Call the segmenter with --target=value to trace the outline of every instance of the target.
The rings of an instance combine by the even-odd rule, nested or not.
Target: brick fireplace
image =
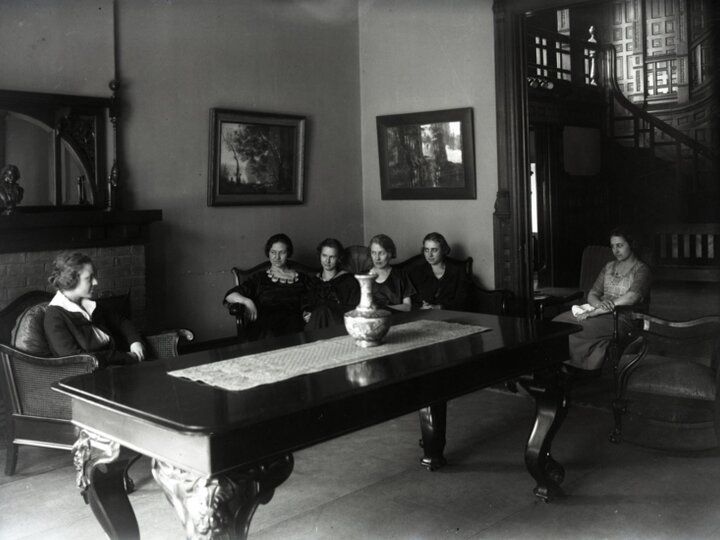
[[[146,257],[145,248],[147,243],[150,223],[161,220],[161,211],[155,210],[122,212],[80,211],[35,212],[19,213],[8,216],[0,216],[0,310],[26,291],[35,290],[51,290],[47,282],[52,261],[57,253],[64,250],[77,250],[88,254],[95,262],[99,283],[99,296],[112,296],[129,294],[133,319],[140,328],[145,327]]]
[[[99,284],[98,296],[129,295],[133,320],[139,328],[146,328],[146,249],[149,239],[149,225],[162,219],[162,212],[158,210],[126,211],[72,210],[59,209],[47,211],[24,208],[9,216],[0,215],[0,310],[25,292],[36,290],[51,290],[47,282],[52,262],[57,253],[64,250],[76,250],[88,254],[95,262]],[[5,446],[5,405],[0,395],[0,447]]]

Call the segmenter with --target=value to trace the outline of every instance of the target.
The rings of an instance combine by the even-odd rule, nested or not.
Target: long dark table
[[[216,538],[245,538],[256,507],[270,502],[276,488],[289,477],[293,468],[293,452],[419,409],[423,451],[422,464],[433,470],[444,463],[446,400],[501,382],[519,381],[536,400],[536,416],[525,451],[526,467],[537,483],[534,493],[546,501],[562,493],[563,468],[550,455],[551,442],[567,412],[568,405],[559,368],[568,351],[568,335],[579,328],[572,325],[449,311],[423,311],[395,316],[394,325],[423,318],[491,327],[490,331],[354,364],[327,370],[245,390],[233,392],[169,375],[168,371],[309,342],[342,334],[340,329],[295,334],[275,339],[196,352],[174,359],[105,370],[60,381],[53,388],[72,397],[73,422],[82,429],[73,452],[82,494],[110,538],[139,538],[138,525],[124,487],[124,470],[136,452],[152,457],[152,472],[180,516],[189,537]]]

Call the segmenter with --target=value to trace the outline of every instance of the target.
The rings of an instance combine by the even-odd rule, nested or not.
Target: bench
[[[717,242],[720,238],[720,224],[667,224],[654,226],[651,232],[644,235],[650,247],[650,263],[653,268],[653,278],[657,281],[672,281],[720,283],[720,247]]]
[[[506,290],[487,290],[478,285],[473,276],[473,261],[472,256],[458,262],[464,265],[465,271],[469,277],[472,284],[472,297],[470,303],[472,312],[502,315],[508,315],[513,298],[513,292]],[[342,268],[351,273],[366,273],[373,265],[366,246],[350,246],[345,249]],[[235,318],[237,335],[239,341],[245,341],[247,337],[245,328],[249,322],[244,319],[245,313],[244,305],[239,304],[228,304],[229,314]],[[242,283],[257,272],[266,269],[270,263],[266,261],[245,270],[235,266],[231,269],[236,286]],[[407,272],[419,265],[426,264],[423,254],[418,254],[392,265]],[[287,265],[300,273],[314,275],[319,271],[319,267],[311,267],[297,261],[289,260]]]
[[[642,234],[643,244],[646,248],[643,252],[643,257],[651,266],[653,274],[651,313],[669,320],[686,320],[720,313],[720,224],[710,223],[663,224],[656,225]]]

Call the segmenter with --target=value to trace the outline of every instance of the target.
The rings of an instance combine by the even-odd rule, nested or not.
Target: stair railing
[[[622,93],[616,78],[616,48],[611,45],[601,45],[600,49],[603,57],[601,73],[603,86],[609,90],[611,100],[609,104],[610,114],[609,136],[620,140],[624,136],[615,134],[615,120],[631,120],[633,126],[632,133],[624,138],[632,138],[634,148],[649,148],[655,157],[658,147],[669,146],[675,146],[674,161],[676,165],[676,174],[679,180],[683,170],[682,164],[685,159],[691,159],[691,169],[694,186],[697,186],[699,172],[701,168],[701,157],[716,163],[720,158],[718,153],[652,115],[632,102]],[[629,116],[615,116],[615,103],[628,112]],[[657,132],[662,133],[661,137],[657,138]],[[643,134],[647,134],[647,138],[643,138]]]

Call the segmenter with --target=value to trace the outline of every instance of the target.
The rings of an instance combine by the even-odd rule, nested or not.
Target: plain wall
[[[359,5],[364,223],[366,240],[378,233],[386,233],[394,239],[401,259],[419,252],[424,234],[434,231],[444,234],[456,256],[473,256],[474,272],[486,288],[494,288],[493,245],[493,212],[497,186],[497,158],[492,0],[390,0],[386,1],[360,0]],[[376,121],[376,116],[458,108],[473,107],[474,119],[477,200],[381,200]]]
[[[473,256],[480,281],[489,288],[493,282],[492,213],[497,183],[492,0],[391,0],[380,2],[365,0],[173,0],[123,0],[114,4],[109,0],[0,0],[0,87],[7,89],[108,96],[107,84],[117,71],[122,83],[121,154],[121,200],[125,209],[163,209],[163,221],[153,225],[148,255],[148,307],[153,325],[192,327],[199,341],[232,335],[235,324],[219,303],[232,282],[231,266],[248,267],[262,260],[265,238],[279,230],[290,234],[296,244],[296,259],[313,263],[316,243],[326,236],[335,236],[347,244],[363,243],[380,231],[394,237],[401,259],[417,252],[423,235],[435,229],[447,236],[457,257]],[[305,204],[294,206],[258,206],[206,207],[210,108],[294,114],[307,116]],[[379,115],[457,108],[473,107],[478,196],[476,200],[381,201],[375,118]]]
[[[330,235],[348,244],[363,243],[359,108],[358,27],[356,1],[175,0],[171,1],[124,0],[116,3],[117,67],[122,84],[121,153],[121,198],[124,209],[163,209],[163,222],[151,225],[152,240],[148,250],[148,308],[153,327],[184,326],[192,329],[200,341],[234,334],[234,321],[220,304],[225,292],[233,285],[231,266],[249,267],[264,259],[263,247],[267,237],[277,232],[287,232],[296,244],[296,259],[314,263],[316,243]],[[108,96],[107,84],[114,75],[112,1],[0,0],[0,72],[4,89]],[[295,114],[307,117],[304,205],[207,207],[207,189],[210,109],[217,107],[249,111]]]

